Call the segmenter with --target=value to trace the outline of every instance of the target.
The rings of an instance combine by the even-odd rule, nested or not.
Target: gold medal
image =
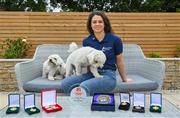
[[[153,107],[154,110],[158,110],[159,108],[156,106]]]
[[[48,109],[52,107],[52,105],[51,105],[44,107]]]
[[[15,107],[13,107],[9,110],[14,111],[18,109]]]
[[[122,102],[122,105],[127,105],[127,103],[126,102]]]
[[[136,109],[141,109],[141,107],[139,106],[135,106]]]
[[[31,108],[30,110],[31,112],[35,112],[37,110],[35,108]]]
[[[59,107],[53,106],[53,109],[57,109]]]
[[[47,110],[52,110],[54,106],[53,105],[50,105],[45,107]]]

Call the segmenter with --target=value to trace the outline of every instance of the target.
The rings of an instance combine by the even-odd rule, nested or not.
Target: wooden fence
[[[74,41],[80,44],[84,37],[88,35],[86,28],[86,24],[87,18],[89,13],[85,12],[62,12],[56,13],[34,12],[0,12],[0,43],[7,38],[15,39],[19,37],[24,37],[31,42],[33,46],[31,50],[30,50],[28,54],[28,58],[32,56],[37,45],[51,43],[55,44],[68,43]],[[134,43],[139,44],[142,48],[146,56],[147,56],[153,52],[158,53],[163,57],[174,57],[175,54],[180,54],[176,50],[176,46],[180,45],[180,13],[106,13],[110,20],[113,29],[116,34],[121,37],[124,43]],[[2,49],[0,49],[0,53],[2,53]]]

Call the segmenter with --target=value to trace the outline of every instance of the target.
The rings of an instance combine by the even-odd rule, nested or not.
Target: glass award
[[[143,113],[145,112],[145,94],[143,93],[134,93],[133,96],[133,107],[132,111],[134,112],[138,112]]]
[[[30,115],[37,113],[41,112],[40,111],[35,105],[35,94],[27,94],[25,95],[24,96],[24,106],[25,112],[26,112]]]
[[[91,109],[93,111],[115,111],[115,103],[114,94],[108,93],[95,93],[92,100]]]
[[[72,89],[70,93],[70,96],[73,101],[83,102],[87,97],[86,91],[81,87],[76,87]]]
[[[62,110],[62,107],[58,104],[57,103],[57,94],[55,89],[48,89],[46,90],[42,90],[41,95],[41,102],[42,108],[45,112],[49,113],[50,112],[54,112]]]
[[[8,108],[6,112],[6,114],[13,114],[14,112],[14,114],[19,112],[20,108],[20,94],[9,94],[8,97]]]
[[[129,110],[130,106],[130,97],[129,93],[120,93],[120,102],[119,109],[122,110]]]
[[[151,93],[150,96],[150,112],[156,112],[161,113],[162,107],[162,94],[160,93]]]

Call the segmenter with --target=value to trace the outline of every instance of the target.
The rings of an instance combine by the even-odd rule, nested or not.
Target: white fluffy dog
[[[73,74],[73,70],[74,71],[76,75],[81,75],[82,73],[82,68],[86,67],[87,68],[89,67],[90,70],[94,76],[95,77],[97,78],[102,77],[98,72],[98,70],[96,70],[100,67],[101,68],[103,67],[106,60],[106,58],[105,54],[101,51],[95,49],[91,47],[82,47],[77,49],[73,47],[76,46],[72,43],[71,42],[70,49],[68,49],[72,52],[68,57],[66,63],[66,77],[67,77]],[[71,50],[73,48],[76,50]],[[74,45],[75,46],[71,46],[73,45]]]
[[[66,70],[65,68],[65,64],[63,60],[59,55],[55,54],[51,55],[50,55],[47,60],[43,63],[43,75],[41,75],[45,78],[48,78],[49,80],[62,79],[64,78]]]
[[[72,42],[69,46],[68,54],[69,53],[71,53],[77,49],[78,49],[78,45],[74,42]]]

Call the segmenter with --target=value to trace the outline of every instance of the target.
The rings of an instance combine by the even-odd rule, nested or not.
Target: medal
[[[156,106],[153,107],[154,110],[158,110],[159,108]]]
[[[122,102],[122,105],[127,105],[127,103],[126,102]]]
[[[53,106],[54,105],[48,105],[50,106],[46,106],[47,111],[48,110],[51,110]]]
[[[35,108],[31,108],[30,110],[31,112],[35,112],[37,110]]]
[[[54,109],[58,109],[60,107],[56,107],[55,105],[51,105],[44,107],[48,110]]]
[[[54,106],[51,108],[56,109],[59,107]]]
[[[111,99],[112,98],[108,95],[99,95],[98,98],[97,98],[99,103],[104,104],[108,104]]]
[[[18,109],[15,107],[13,107],[9,110],[14,111]]]
[[[135,106],[136,109],[141,109],[141,107],[139,106]]]

